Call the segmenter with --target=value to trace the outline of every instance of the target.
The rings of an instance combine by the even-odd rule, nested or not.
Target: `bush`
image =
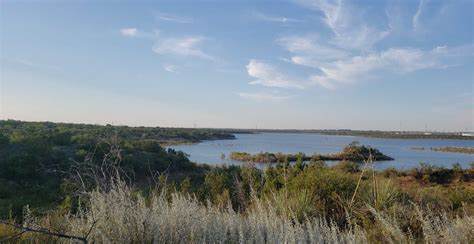
[[[386,178],[388,178],[395,177],[399,175],[399,173],[395,168],[391,167],[390,167],[388,168],[387,168],[382,171],[382,175]]]
[[[360,167],[358,163],[353,162],[344,160],[335,165],[334,167],[339,170],[346,173],[351,173],[360,172]]]

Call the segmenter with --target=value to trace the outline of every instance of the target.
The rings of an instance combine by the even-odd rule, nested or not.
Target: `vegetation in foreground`
[[[421,164],[419,168],[406,171],[388,169],[380,172],[372,171],[369,166],[346,161],[329,168],[324,162],[315,160],[305,164],[301,159],[291,166],[288,161],[271,164],[263,171],[250,164],[240,167],[219,167],[199,166],[191,162],[184,153],[164,149],[157,140],[118,136],[115,132],[109,137],[91,136],[90,144],[77,142],[78,138],[86,138],[87,130],[73,134],[68,143],[62,144],[57,139],[61,131],[49,129],[46,123],[37,127],[25,124],[2,134],[0,146],[0,224],[0,241],[18,242],[91,241],[116,242],[266,242],[391,242],[472,242],[474,238],[474,168],[464,170],[456,164],[450,169]]]
[[[474,148],[468,147],[432,147],[428,148],[422,147],[413,147],[412,150],[428,150],[446,152],[461,153],[470,154],[474,154]]]
[[[240,167],[223,167],[209,168],[202,179],[188,176],[170,178],[165,174],[157,174],[152,184],[147,187],[140,186],[120,170],[120,157],[111,157],[102,163],[113,167],[102,167],[100,172],[106,172],[105,176],[98,174],[85,186],[73,176],[65,180],[70,184],[71,194],[64,198],[62,203],[52,210],[47,211],[25,208],[23,216],[7,218],[0,226],[0,240],[10,238],[22,241],[71,241],[54,235],[59,234],[81,241],[120,242],[279,242],[342,242],[346,243],[377,242],[468,242],[474,241],[474,168],[462,169],[456,165],[451,169],[441,168],[423,164],[419,168],[408,171],[387,170],[380,172],[371,171],[368,164],[361,168],[360,164],[344,161],[330,168],[320,161],[303,164],[278,164],[261,171],[251,164]],[[31,230],[47,230],[48,234],[29,231],[23,232],[25,227]]]
[[[321,216],[315,215],[297,219],[291,204],[304,203],[304,198],[297,199],[289,205],[283,202],[279,194],[267,200],[255,197],[251,201],[251,205],[246,208],[244,212],[233,209],[230,203],[226,206],[204,204],[191,195],[183,193],[154,192],[145,197],[120,181],[117,181],[109,191],[95,190],[84,195],[87,199],[84,206],[74,214],[69,214],[59,210],[40,217],[34,217],[27,209],[23,227],[34,229],[43,226],[50,234],[27,232],[23,233],[16,229],[7,225],[3,230],[3,234],[7,233],[17,241],[34,240],[38,242],[99,242],[103,243],[118,242],[133,243],[137,242],[160,243],[269,243],[363,243],[374,242],[417,243],[422,241],[428,243],[471,243],[474,239],[474,218],[466,213],[453,217],[444,212],[438,213],[416,206],[397,206],[397,211],[394,215],[390,210],[377,209],[366,203],[365,208],[366,222],[370,222],[371,228],[364,228],[365,223],[358,223],[355,212],[347,212],[345,226],[341,227],[336,223]],[[416,226],[415,233],[405,225],[408,223]],[[60,238],[50,233],[60,233],[68,238]],[[403,211],[410,211],[404,216],[396,216]]]
[[[261,152],[253,155],[245,152],[232,152],[229,156],[230,159],[247,162],[264,163],[273,163],[289,161],[289,162],[304,161],[341,161],[343,160],[355,162],[362,162],[368,160],[379,161],[392,160],[394,159],[381,153],[378,149],[367,146],[361,145],[357,142],[353,142],[345,147],[342,152],[334,154],[324,155],[323,154],[305,155],[304,153],[292,154]]]

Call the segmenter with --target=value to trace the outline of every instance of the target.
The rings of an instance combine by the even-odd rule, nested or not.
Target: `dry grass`
[[[133,194],[131,190],[123,184],[119,184],[107,193],[97,191],[90,193],[90,207],[76,215],[68,215],[65,220],[70,228],[67,234],[85,236],[95,221],[95,226],[89,236],[90,240],[101,242],[144,242],[173,243],[193,243],[252,242],[256,243],[269,242],[273,243],[282,242],[296,243],[305,242],[322,242],[326,241],[343,243],[366,242],[364,233],[356,229],[348,231],[342,231],[337,227],[319,219],[309,219],[301,223],[295,223],[289,218],[280,216],[268,203],[256,200],[251,208],[244,214],[240,214],[229,208],[222,210],[212,206],[199,203],[196,199],[190,196],[177,193],[171,194],[171,202],[167,199],[166,194],[158,194],[151,197],[148,203],[144,197]]]
[[[372,242],[409,243],[416,241],[409,231],[403,230],[398,219],[380,210],[367,205],[368,213],[376,220],[372,227],[364,229],[354,223],[342,229],[332,222],[321,218],[304,218],[300,221],[290,213],[283,214],[273,200],[265,201],[255,198],[248,209],[243,213],[236,212],[230,207],[222,209],[209,204],[203,204],[192,196],[181,193],[167,193],[153,194],[147,199],[135,192],[123,182],[118,181],[107,191],[96,190],[87,194],[87,206],[83,207],[75,214],[51,214],[38,219],[31,218],[26,225],[36,225],[30,222],[36,222],[67,235],[85,237],[90,241],[101,243],[129,243],[134,242],[165,243],[277,243],[362,243]],[[442,213],[437,215],[414,206],[418,218],[424,235],[416,242],[442,243],[468,243],[474,241],[474,218],[467,215],[451,218]],[[23,241],[32,240],[36,243],[40,240],[72,242],[66,239],[45,238],[44,234],[29,234],[21,236]],[[393,196],[390,191],[387,196]],[[370,233],[377,233],[375,237]]]

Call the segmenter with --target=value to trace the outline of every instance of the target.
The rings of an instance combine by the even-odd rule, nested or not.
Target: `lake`
[[[349,136],[342,136],[326,135],[311,133],[262,133],[260,134],[236,134],[236,139],[232,140],[226,140],[206,141],[195,144],[169,146],[172,148],[183,151],[189,155],[191,160],[198,163],[204,163],[213,165],[220,164],[230,164],[241,165],[242,162],[231,160],[228,157],[229,153],[236,151],[252,153],[265,152],[269,152],[296,153],[300,152],[311,155],[315,153],[326,154],[339,152],[348,144],[354,141],[357,141],[364,145],[368,145],[378,149],[383,153],[395,159],[392,161],[379,161],[375,163],[375,168],[380,170],[388,167],[393,167],[399,169],[408,169],[419,166],[420,162],[428,163],[440,166],[450,167],[455,163],[459,163],[464,168],[470,167],[471,162],[474,162],[474,155],[448,152],[437,152],[429,150],[432,147],[474,147],[474,140],[468,140],[415,139],[401,139],[369,138]],[[428,150],[413,150],[412,147],[426,147]],[[223,153],[226,157],[224,160],[220,159]],[[328,166],[336,162],[327,162]]]

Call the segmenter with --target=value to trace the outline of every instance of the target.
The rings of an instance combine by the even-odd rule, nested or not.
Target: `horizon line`
[[[474,131],[466,131],[462,130],[458,131],[440,131],[432,130],[428,131],[416,130],[391,130],[369,129],[363,129],[341,128],[329,128],[319,129],[311,128],[313,129],[277,128],[250,128],[222,127],[194,127],[172,126],[160,126],[132,125],[122,124],[106,123],[74,122],[55,121],[45,120],[26,120],[6,118],[7,119],[0,118],[0,121],[11,121],[31,123],[47,123],[66,124],[85,125],[108,126],[124,127],[141,128],[141,127],[148,128],[169,128],[192,129],[207,129],[230,130],[236,130],[259,131],[309,131],[307,132],[316,131],[339,131],[380,132],[398,132],[421,133],[474,133]]]

